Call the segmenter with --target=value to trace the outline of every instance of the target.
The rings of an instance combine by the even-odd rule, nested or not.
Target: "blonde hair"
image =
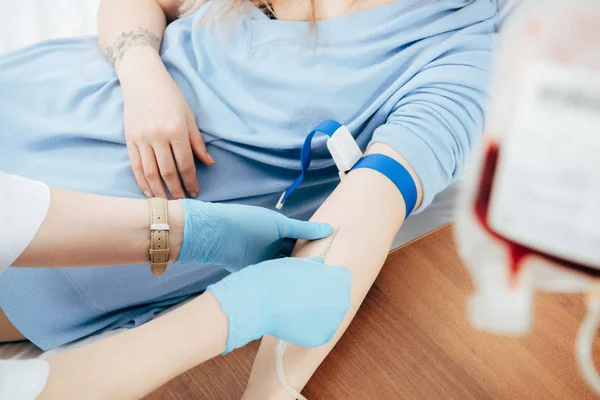
[[[254,7],[267,11],[276,17],[276,14],[272,6],[271,1],[267,0],[226,0],[218,7],[214,7],[213,12],[217,17],[221,17],[236,14],[243,14],[250,11]],[[207,0],[183,0],[179,8],[179,16],[182,17],[190,15],[201,7]],[[317,18],[316,11],[316,0],[310,0],[310,6],[309,21],[312,23],[316,22]]]

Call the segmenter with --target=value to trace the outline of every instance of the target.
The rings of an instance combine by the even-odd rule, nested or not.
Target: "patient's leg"
[[[5,315],[1,309],[0,312],[0,343],[5,342],[9,342],[25,340],[25,338],[14,326]]]

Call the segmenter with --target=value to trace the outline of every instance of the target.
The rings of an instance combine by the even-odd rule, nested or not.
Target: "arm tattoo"
[[[119,35],[112,46],[106,47],[105,54],[108,60],[113,67],[115,67],[117,61],[122,60],[125,53],[132,48],[139,46],[148,46],[153,48],[158,51],[160,50],[161,39],[151,32],[141,27],[134,31],[124,32]]]
[[[323,252],[321,256],[322,258],[326,260],[326,258],[330,251],[332,247],[332,245],[336,238],[340,230],[339,226],[338,229],[335,231],[330,240],[327,247],[326,248]]]

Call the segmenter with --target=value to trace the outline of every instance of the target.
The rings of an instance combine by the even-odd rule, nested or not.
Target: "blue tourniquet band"
[[[385,176],[394,183],[402,195],[404,199],[406,207],[406,216],[407,218],[414,209],[417,201],[417,190],[416,185],[411,175],[404,166],[392,158],[381,154],[373,154],[362,158],[351,168],[353,170],[364,168],[371,169],[377,171]],[[336,121],[332,120],[326,120],[321,123],[308,134],[303,144],[301,151],[301,174],[286,190],[283,194],[278,204],[280,207],[286,200],[302,183],[311,162],[312,140],[317,133],[323,133],[331,137],[342,125]]]
[[[406,216],[407,218],[414,209],[417,201],[417,187],[411,175],[404,166],[392,158],[382,154],[374,154],[363,157],[352,169],[353,170],[364,168],[371,169],[379,172],[385,176],[394,183],[399,190],[403,197],[406,205]]]
[[[279,202],[284,203],[291,193],[299,187],[304,178],[311,161],[311,150],[312,140],[316,133],[320,132],[332,137],[333,135],[342,125],[336,121],[332,120],[326,120],[321,123],[309,133],[304,142],[301,152],[301,166],[302,170],[300,175],[286,190]]]

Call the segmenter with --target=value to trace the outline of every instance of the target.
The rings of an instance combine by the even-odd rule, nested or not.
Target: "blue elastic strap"
[[[403,197],[406,205],[406,216],[407,218],[414,209],[417,201],[417,188],[411,175],[404,166],[392,158],[382,154],[373,154],[362,158],[352,169],[353,170],[364,168],[371,169],[379,172],[385,176],[394,183],[399,190]]]
[[[311,160],[312,140],[316,133],[321,132],[331,137],[342,125],[336,121],[332,120],[326,120],[321,123],[309,133],[304,142],[301,152],[301,166],[302,170],[300,175],[286,190],[279,202],[284,203],[291,193],[297,189],[303,181],[306,172],[310,164]]]

